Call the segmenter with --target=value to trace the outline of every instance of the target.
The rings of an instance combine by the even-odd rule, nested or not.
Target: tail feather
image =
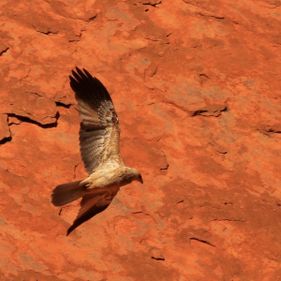
[[[78,199],[84,195],[86,190],[86,186],[80,185],[80,181],[74,181],[76,182],[72,182],[64,184],[59,185],[53,190],[52,197],[52,203],[56,206],[61,206],[69,203],[73,201]]]

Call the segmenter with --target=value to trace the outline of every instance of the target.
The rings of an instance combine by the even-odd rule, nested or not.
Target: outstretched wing
[[[113,187],[109,189],[108,188],[104,189],[103,188],[99,190],[95,189],[88,194],[84,195],[82,200],[81,201],[80,205],[81,207],[77,216],[72,225],[68,228],[67,232],[67,236],[68,235],[75,229],[80,225],[94,216],[103,211],[108,207],[119,190],[119,188],[115,187]]]
[[[114,160],[119,163],[121,163],[119,147],[120,132],[118,118],[116,113],[110,96],[108,92],[101,82],[90,74],[87,70],[83,69],[83,71],[76,67],[76,69],[72,71],[72,76],[70,76],[70,85],[75,93],[75,96],[79,106],[80,117],[81,121],[80,126],[80,150],[84,164],[88,172],[91,173],[100,165],[109,160]]]

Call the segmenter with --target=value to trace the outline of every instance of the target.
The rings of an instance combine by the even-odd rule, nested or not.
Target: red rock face
[[[24,1],[1,1],[0,82],[0,229],[0,280],[103,280],[118,281],[189,280],[196,281],[239,280],[272,281],[281,280],[281,188],[281,134],[280,62],[281,58],[280,14],[281,4],[278,0],[218,1],[177,0],[173,1],[40,1]],[[79,121],[74,99],[68,83],[69,71],[76,65],[85,68],[102,80],[111,93],[121,123],[122,153],[125,163],[141,170],[145,185],[135,183],[125,187],[120,191],[108,209],[84,224],[68,237],[64,234],[78,211],[78,202],[59,210],[50,204],[50,194],[55,185],[86,177],[79,153],[78,140]]]

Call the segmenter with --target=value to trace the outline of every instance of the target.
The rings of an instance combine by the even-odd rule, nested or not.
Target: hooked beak
[[[138,181],[142,184],[143,184],[143,180],[141,174],[138,179]]]

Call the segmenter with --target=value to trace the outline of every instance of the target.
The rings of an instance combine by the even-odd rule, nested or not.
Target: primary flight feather
[[[62,206],[82,197],[80,210],[76,219],[67,231],[67,235],[84,222],[88,220],[95,215],[106,209],[121,187],[135,180],[142,182],[142,175],[134,168],[126,167],[121,158],[119,149],[120,131],[118,117],[115,111],[112,100],[108,92],[102,83],[85,69],[81,70],[77,66],[70,77],[70,85],[75,94],[79,109],[80,117],[80,131],[79,135],[80,143],[80,150],[83,161],[89,175],[86,179],[57,186],[53,191],[52,196],[52,203],[56,206]]]

